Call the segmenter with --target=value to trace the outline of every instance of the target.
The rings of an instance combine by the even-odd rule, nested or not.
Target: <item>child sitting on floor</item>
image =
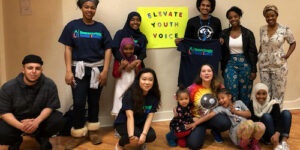
[[[186,141],[185,137],[190,134],[191,130],[192,129],[187,129],[185,128],[185,124],[188,124],[193,123],[193,117],[191,113],[191,105],[189,95],[189,93],[187,89],[183,87],[181,87],[177,90],[176,95],[177,105],[174,109],[174,118],[172,119],[170,123],[170,127],[171,131],[173,131],[177,138],[177,144],[182,147],[186,147]]]

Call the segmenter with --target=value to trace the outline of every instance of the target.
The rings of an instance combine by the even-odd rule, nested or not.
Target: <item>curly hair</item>
[[[243,13],[241,9],[238,7],[234,6],[232,7],[228,10],[227,10],[226,14],[226,18],[229,19],[229,13],[232,11],[236,13],[241,17],[242,17]]]
[[[175,96],[176,94],[176,99],[178,99],[178,96],[182,93],[187,93],[185,94],[190,95],[188,89],[186,88],[182,85],[180,85],[178,89],[178,91],[177,89]]]
[[[210,13],[213,13],[214,9],[215,11],[216,1],[214,0],[208,0],[211,4],[211,8]],[[197,0],[196,5],[198,11],[200,12],[199,6],[200,8],[201,2],[204,0]]]
[[[133,82],[130,87],[129,87],[125,93],[127,92],[131,92],[132,94],[133,107],[133,111],[138,114],[142,114],[143,112],[143,108],[145,100],[145,96],[143,95],[143,91],[140,86],[139,84],[140,80],[142,74],[147,73],[151,73],[153,76],[153,80],[154,82],[152,87],[149,91],[148,94],[155,96],[158,103],[158,107],[157,107],[158,109],[161,103],[161,95],[160,91],[156,74],[154,70],[150,68],[143,68],[136,76]]]
[[[99,2],[99,0],[78,0],[77,2],[77,6],[81,9],[84,3],[88,1],[90,1],[94,3],[96,7],[97,7],[97,6]]]

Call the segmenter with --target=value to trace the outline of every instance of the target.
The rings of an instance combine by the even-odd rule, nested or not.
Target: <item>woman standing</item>
[[[111,48],[110,50],[111,37],[106,27],[101,23],[93,20],[99,1],[97,0],[78,0],[77,3],[82,12],[82,18],[71,21],[65,27],[58,41],[65,45],[65,53],[66,73],[65,80],[67,84],[72,86],[73,106],[73,118],[72,116],[73,126],[71,130],[72,140],[67,143],[66,149],[72,149],[84,142],[88,131],[89,138],[93,144],[99,144],[102,142],[97,132],[100,127],[100,123],[98,119],[99,107],[99,102],[102,86],[106,84],[108,70],[111,57]],[[85,110],[86,100],[88,104],[88,119],[86,124],[85,122]]]
[[[134,144],[138,144],[141,149],[146,149],[145,142],[152,142],[155,140],[156,136],[155,132],[151,126],[152,121],[154,114],[157,110],[161,102],[161,96],[156,75],[154,70],[147,68],[143,68],[138,74],[135,78],[134,82],[124,94],[122,103],[122,107],[115,121],[114,125],[121,137],[119,141],[115,146],[115,150],[122,150],[126,144],[132,143]]]
[[[226,16],[230,24],[232,26],[222,31],[221,39],[222,37],[224,41],[222,48],[222,54],[221,67],[224,77],[224,81],[225,87],[231,91],[233,101],[242,100],[247,107],[250,100],[250,93],[251,95],[253,81],[256,77],[257,67],[256,68],[257,58],[257,49],[255,43],[255,39],[253,33],[248,29],[244,27],[240,24],[240,19],[242,16],[242,10],[234,5],[227,11]]]
[[[258,61],[260,72],[260,76],[261,82],[265,84],[269,87],[271,99],[277,99],[282,107],[287,80],[287,75],[288,71],[287,60],[290,56],[294,50],[296,46],[296,42],[290,29],[286,26],[277,23],[278,11],[277,7],[273,5],[266,5],[263,11],[263,14],[266,20],[267,25],[260,27],[260,48],[258,57]],[[287,53],[284,52],[284,48],[283,45],[286,40],[290,45]]]
[[[137,66],[141,65],[143,69],[145,67],[143,61],[146,57],[146,47],[148,42],[146,36],[141,32],[139,28],[141,23],[141,17],[139,13],[137,12],[132,12],[128,14],[128,17],[126,22],[122,30],[117,31],[112,42],[112,51],[115,58],[120,62],[121,62],[122,58],[122,56],[119,51],[120,44],[122,39],[126,37],[130,37],[134,39],[135,43],[135,48],[134,53],[137,57],[137,59],[133,62],[128,65],[127,69],[130,70],[135,67],[135,63],[137,62],[138,64]]]
[[[280,106],[278,100],[270,98],[268,87],[265,84],[261,83],[257,83],[255,86],[251,96],[251,100],[252,100],[249,105],[249,109],[251,112],[251,117],[253,121],[259,121],[263,122],[266,128],[266,130],[263,136],[263,139],[264,143],[269,144],[267,143],[273,144],[274,148],[274,150],[289,150],[289,147],[287,143],[287,138],[288,140],[292,121],[292,115],[289,110],[286,110],[280,111]],[[280,141],[281,139],[281,143],[280,145]]]

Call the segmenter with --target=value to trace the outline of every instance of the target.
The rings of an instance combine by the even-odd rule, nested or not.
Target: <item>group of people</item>
[[[166,136],[169,145],[174,146],[178,145],[183,147],[187,146],[191,149],[199,149],[203,145],[206,132],[206,128],[211,129],[211,133],[214,137],[215,141],[219,143],[223,142],[220,132],[230,129],[230,137],[233,143],[243,149],[260,149],[258,143],[260,139],[266,144],[273,144],[275,150],[284,149],[289,149],[287,142],[289,135],[291,124],[291,113],[287,110],[282,110],[287,77],[287,60],[295,49],[296,43],[291,31],[287,26],[277,23],[278,9],[275,5],[266,5],[263,11],[263,15],[266,19],[267,25],[262,26],[260,30],[260,44],[259,51],[257,51],[254,34],[248,29],[241,25],[240,21],[243,14],[242,10],[235,6],[231,7],[226,13],[226,17],[230,23],[230,27],[222,31],[220,21],[218,18],[211,15],[215,8],[216,4],[215,0],[197,0],[196,6],[201,15],[192,18],[188,21],[184,38],[177,38],[175,42],[181,54],[180,68],[178,80],[178,84],[188,89],[184,92],[181,88],[177,91],[176,97],[178,104],[174,109],[174,117],[170,124],[170,132]],[[221,69],[224,80],[224,85],[219,83],[216,79],[219,60],[221,63]],[[256,77],[257,69],[258,62],[261,83],[256,84],[252,91],[253,81]],[[286,40],[290,45],[287,53],[284,52],[283,44]],[[193,47],[198,47],[204,49],[201,53],[193,52]],[[187,100],[182,99],[184,94],[189,95]],[[213,52],[205,51],[212,48]],[[199,72],[196,68],[201,68]]]
[[[291,125],[291,121],[292,117],[289,111],[280,109],[280,102],[276,99],[271,99],[268,87],[262,83],[257,83],[252,91],[250,104],[246,105],[242,100],[233,100],[232,92],[222,84],[216,80],[216,74],[215,74],[212,66],[208,64],[204,64],[198,73],[194,83],[187,88],[180,88],[176,93],[176,97],[178,104],[174,109],[174,117],[170,123],[170,128],[171,130],[166,136],[169,146],[176,146],[187,147],[191,149],[200,149],[203,145],[206,134],[206,128],[211,129],[211,133],[214,137],[216,143],[222,143],[224,141],[220,133],[229,129],[229,137],[234,144],[245,150],[250,148],[254,150],[260,150],[258,144],[260,140],[267,145],[273,144],[275,150],[289,150],[287,140],[289,136]]]
[[[196,5],[201,15],[189,19],[184,38],[179,38],[175,40],[181,55],[181,61],[178,81],[179,89],[176,93],[178,105],[174,110],[174,117],[170,123],[170,132],[166,135],[169,146],[174,146],[178,145],[192,149],[200,149],[204,142],[207,128],[211,129],[211,133],[217,142],[224,142],[219,133],[229,129],[232,142],[243,149],[259,149],[258,141],[262,138],[265,143],[272,143],[275,149],[288,149],[287,141],[291,124],[291,113],[287,110],[281,111],[287,74],[287,60],[294,50],[296,45],[295,40],[289,28],[277,23],[278,11],[277,7],[273,5],[267,5],[262,12],[268,24],[260,29],[260,46],[258,55],[255,43],[255,38],[252,32],[240,24],[242,10],[235,6],[229,9],[226,14],[231,27],[222,31],[220,19],[211,15],[216,5],[215,0],[197,0]],[[114,146],[115,150],[122,150],[126,144],[135,143],[142,149],[146,149],[146,143],[154,141],[156,137],[155,132],[151,125],[154,114],[159,108],[161,101],[161,95],[155,71],[149,68],[145,68],[143,61],[146,57],[147,38],[139,29],[142,19],[137,12],[130,12],[123,28],[116,33],[113,41],[107,28],[101,23],[93,20],[99,0],[77,0],[77,6],[82,10],[82,18],[71,21],[65,27],[58,41],[65,45],[65,59],[66,69],[65,82],[72,87],[73,104],[71,138],[65,145],[65,149],[73,149],[88,139],[95,145],[102,143],[99,133],[100,126],[99,117],[99,103],[102,87],[106,85],[112,53],[115,59],[112,73],[116,80],[113,107],[111,112],[115,119],[114,125],[116,132],[120,137],[119,142]],[[0,144],[9,145],[9,150],[18,150],[22,141],[22,133],[34,136],[40,144],[43,150],[53,149],[48,138],[57,133],[64,127],[65,121],[60,112],[56,111],[60,106],[57,90],[54,82],[42,74],[43,61],[38,55],[28,55],[22,60],[23,70],[16,78],[9,81],[3,85],[0,91]],[[186,49],[187,44],[214,46],[216,49],[212,54],[202,56],[207,59],[202,59]],[[250,99],[253,81],[256,77],[256,66],[258,60],[261,82],[255,86]],[[224,86],[216,78],[219,60],[221,63],[221,68],[224,79]],[[284,53],[283,44],[286,39],[290,45],[287,55]],[[86,102],[87,104],[87,117],[86,117]]]

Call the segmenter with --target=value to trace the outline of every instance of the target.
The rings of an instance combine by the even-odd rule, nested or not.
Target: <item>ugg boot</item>
[[[251,146],[252,150],[261,150],[258,144],[259,142],[257,139],[253,138],[252,141]]]
[[[86,141],[87,135],[87,127],[84,127],[80,129],[75,129],[72,127],[71,131],[72,139],[67,142],[65,148],[67,150],[71,150],[78,146],[84,142]]]
[[[98,132],[100,128],[100,122],[96,122],[92,123],[93,122],[87,122],[86,126],[87,126],[89,133],[89,138],[92,143],[92,144],[97,145],[102,143],[102,142],[101,138]]]
[[[239,142],[239,146],[244,150],[249,150],[249,147],[248,147],[250,140],[248,139],[244,140],[246,139],[241,139]]]

